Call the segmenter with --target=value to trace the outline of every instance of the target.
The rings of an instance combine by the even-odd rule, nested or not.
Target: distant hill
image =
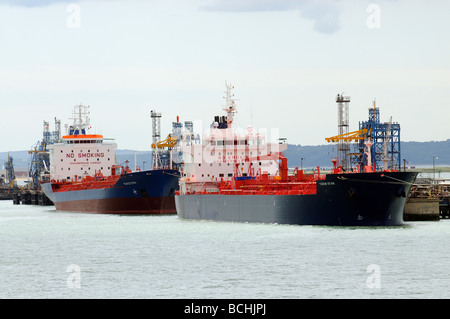
[[[419,142],[402,142],[400,147],[401,147],[402,158],[403,158],[412,163],[418,165],[433,165],[433,156],[434,154],[437,158],[434,163],[439,166],[448,165],[450,164],[450,138],[445,141]]]
[[[401,142],[400,147],[402,164],[404,159],[412,165],[417,167],[424,166],[429,166],[433,165],[433,156],[434,154],[437,158],[434,163],[438,166],[450,165],[450,138],[445,141],[417,142]],[[332,167],[331,158],[337,156],[337,150],[335,145],[303,146],[290,144],[285,152],[285,156],[288,158],[289,166],[294,167],[296,166],[301,167],[301,158],[303,158],[303,168],[309,168],[315,167],[319,165],[322,167]]]
[[[406,159],[411,165],[415,165],[416,167],[433,165],[433,154],[437,157],[434,163],[438,166],[450,166],[450,138],[445,141],[417,142],[401,142],[401,146],[402,160]],[[289,144],[285,154],[288,160],[289,167],[299,167],[303,164],[303,168],[312,168],[318,165],[326,168],[331,167],[331,159],[337,155],[336,146],[331,144],[327,145],[307,146]],[[123,165],[127,159],[131,168],[134,169],[135,161],[135,157],[137,166],[144,169],[150,168],[151,162],[151,151],[116,150],[116,160]],[[31,160],[31,155],[26,151],[14,151],[10,152],[0,152],[0,168],[3,168],[3,164],[7,159],[8,153],[13,157],[15,169],[20,170],[27,169]]]
[[[29,151],[12,151],[10,152],[0,152],[0,169],[4,170],[4,164],[8,159],[8,153],[13,159],[13,164],[15,169],[19,169],[21,170],[25,168],[28,168],[29,164],[31,161],[31,155],[27,152]]]
[[[133,171],[135,167],[135,163],[140,169],[144,170],[150,168],[152,163],[152,156],[150,151],[143,151],[123,150],[116,150],[116,160],[119,164],[125,165],[125,161],[129,160],[128,164]]]

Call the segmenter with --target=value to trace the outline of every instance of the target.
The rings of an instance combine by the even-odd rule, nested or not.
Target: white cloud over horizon
[[[253,12],[276,11],[290,11],[295,10],[300,12],[300,17],[314,21],[314,30],[323,33],[332,33],[336,32],[340,29],[341,25],[340,17],[342,8],[338,0],[287,0],[283,1],[275,0],[249,0],[245,1],[237,0],[216,0],[208,5],[202,7],[203,10],[211,11],[238,12]]]
[[[74,3],[79,1],[81,0],[0,0],[0,4],[11,5],[9,6],[30,7],[40,7],[58,3]]]
[[[207,4],[199,4],[199,10],[211,11],[234,12],[262,12],[294,10],[300,11],[299,16],[314,21],[314,30],[324,33],[333,33],[339,30],[341,26],[340,18],[341,8],[339,0],[244,0],[214,0]],[[82,0],[0,0],[0,4],[4,4],[12,6],[27,7],[40,7],[64,3],[69,4],[82,2]]]

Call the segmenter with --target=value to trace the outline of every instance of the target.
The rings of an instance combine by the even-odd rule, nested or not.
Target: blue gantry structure
[[[344,171],[355,170],[363,171],[368,167],[376,171],[401,170],[400,128],[400,124],[392,122],[392,116],[388,122],[381,122],[380,111],[374,100],[373,106],[369,108],[369,116],[368,120],[359,122],[359,130],[352,132],[348,132],[348,105],[350,101],[350,97],[337,94],[336,100],[338,107],[338,131],[339,135],[327,138],[325,139],[329,142],[337,143],[338,156],[337,159],[338,164]]]
[[[371,161],[373,166],[376,171],[389,170],[401,170],[401,156],[400,133],[400,123],[392,123],[392,116],[389,122],[381,122],[380,117],[380,110],[373,102],[373,108],[369,108],[369,116],[368,120],[359,122],[359,129],[366,131],[364,138],[359,140],[358,143],[359,156],[362,160],[361,164],[368,164],[367,156],[364,152],[364,141],[370,138],[373,142],[371,149]]]

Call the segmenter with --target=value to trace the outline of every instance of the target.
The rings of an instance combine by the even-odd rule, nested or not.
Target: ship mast
[[[76,135],[81,134],[86,134],[86,130],[90,129],[90,121],[89,114],[90,114],[89,110],[90,106],[86,106],[81,104],[79,105],[75,105],[73,111],[73,116],[71,119],[73,120],[73,124],[71,125],[69,134],[74,134]]]
[[[236,102],[235,104],[236,99],[232,98],[235,96],[231,92],[231,90],[235,88],[234,87],[231,83],[229,85],[225,80],[226,89],[225,94],[226,94],[224,98],[225,100],[225,105],[223,106],[223,110],[227,112],[227,126],[230,128],[234,118],[234,114],[236,111]]]

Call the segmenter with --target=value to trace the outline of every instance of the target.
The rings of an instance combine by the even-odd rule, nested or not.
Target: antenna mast
[[[71,132],[68,133],[71,134],[76,134],[74,135],[82,134],[86,134],[86,130],[90,129],[90,121],[89,114],[90,114],[89,110],[90,106],[80,105],[75,106],[72,113],[73,115],[72,119],[73,123],[70,128]]]
[[[235,88],[232,84],[228,84],[225,80],[226,89],[225,94],[226,94],[224,98],[225,100],[225,104],[223,107],[223,111],[224,109],[227,113],[227,120],[228,128],[229,126],[230,128],[234,118],[234,114],[236,110],[236,102],[235,104],[236,99],[232,98],[235,96],[231,92],[231,90]]]

